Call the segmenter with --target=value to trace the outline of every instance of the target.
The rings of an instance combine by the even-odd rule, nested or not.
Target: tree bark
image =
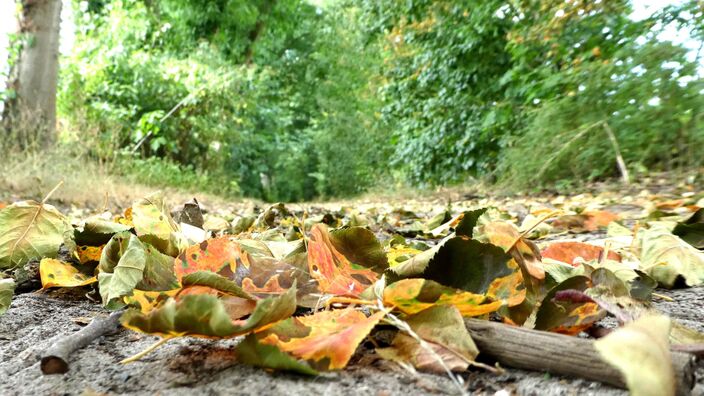
[[[56,118],[56,102],[61,12],[62,0],[22,0],[22,12],[19,18],[19,33],[26,39],[19,59],[12,74],[13,78],[9,85],[16,93],[16,97],[6,103],[3,119],[4,128],[10,133],[10,137],[22,148],[35,145],[48,148],[55,140]]]

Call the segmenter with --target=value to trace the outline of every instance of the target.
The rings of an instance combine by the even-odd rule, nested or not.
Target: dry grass
[[[224,198],[198,192],[172,188],[160,188],[134,183],[127,179],[110,173],[110,167],[65,146],[59,146],[48,151],[32,150],[3,150],[5,157],[0,165],[0,202],[10,203],[19,200],[29,199],[40,200],[62,180],[63,184],[52,196],[50,202],[63,207],[73,206],[97,210],[105,208],[112,210],[126,208],[135,200],[158,190],[163,191],[173,205],[189,200],[195,196],[207,206],[218,206],[229,205]]]

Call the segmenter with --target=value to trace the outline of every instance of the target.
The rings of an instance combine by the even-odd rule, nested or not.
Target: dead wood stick
[[[106,334],[112,333],[118,329],[119,325],[119,319],[124,311],[120,310],[114,312],[107,317],[96,317],[86,326],[78,331],[62,338],[57,341],[42,354],[40,366],[43,374],[59,374],[66,373],[69,368],[68,359],[73,352],[86,346],[96,339]]]
[[[480,352],[480,357],[488,357],[495,360],[504,366],[537,371],[545,371],[555,374],[578,377],[601,382],[622,388],[627,387],[624,379],[618,370],[604,361],[593,346],[593,341],[559,334],[522,328],[484,320],[466,319],[465,323]],[[672,352],[672,362],[676,376],[678,395],[689,395],[694,382],[694,359],[691,355],[679,352]]]

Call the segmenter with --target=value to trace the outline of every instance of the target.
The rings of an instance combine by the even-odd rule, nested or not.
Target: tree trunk
[[[6,103],[3,119],[4,127],[19,147],[24,149],[30,146],[48,147],[55,141],[56,117],[56,101],[61,11],[62,0],[22,0],[22,11],[19,17],[19,33],[26,38],[20,57],[14,68],[9,86],[16,91],[16,97]]]

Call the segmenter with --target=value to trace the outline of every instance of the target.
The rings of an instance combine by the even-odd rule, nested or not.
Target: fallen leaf
[[[296,307],[295,286],[284,294],[257,301],[256,307],[247,320],[233,320],[228,314],[225,304],[216,296],[204,294],[191,294],[178,299],[170,298],[161,306],[145,314],[135,309],[127,310],[120,320],[124,326],[135,331],[167,337],[185,336],[210,337],[231,337],[245,334],[264,327],[290,317],[295,311]]]
[[[552,242],[547,248],[542,251],[542,257],[560,261],[574,266],[578,266],[583,262],[587,262],[601,259],[604,249],[601,247],[581,242],[573,242]],[[607,256],[609,260],[617,261],[621,261],[621,256],[610,250]]]
[[[445,286],[433,281],[424,279],[405,279],[388,285],[383,292],[383,300],[386,305],[395,307],[405,314],[412,315],[437,305],[451,305],[456,307],[463,316],[470,317],[483,315],[497,310],[503,305],[502,301],[493,300],[484,295],[459,290]]]
[[[60,245],[74,232],[66,217],[52,206],[34,201],[23,201],[15,203],[0,210],[0,269],[11,268],[35,258],[56,258]]]
[[[698,249],[704,249],[704,208],[697,210],[693,215],[683,222],[677,224],[671,233],[678,236],[686,242]]]
[[[83,264],[94,262],[99,262],[102,254],[102,251],[105,245],[99,246],[77,246],[76,254],[80,263]]]
[[[266,344],[276,345],[281,350],[289,353],[298,358],[311,361],[314,367],[329,370],[341,369],[346,366],[359,344],[384,316],[385,312],[378,312],[368,317],[361,312],[350,308],[340,310],[320,311],[310,315],[292,318],[282,324],[273,326],[260,341]],[[308,328],[307,335],[291,334],[290,328]]]
[[[9,308],[11,303],[13,294],[14,294],[15,284],[14,280],[9,278],[4,279],[0,279],[0,315],[4,314]]]
[[[490,286],[496,279],[510,275],[518,269],[509,267],[510,256],[499,247],[463,237],[456,237],[447,241],[438,251],[422,274],[423,278],[435,281],[443,285],[460,289],[474,293],[483,294],[487,292]]]
[[[318,372],[305,363],[297,360],[286,353],[280,350],[277,346],[260,343],[254,334],[248,334],[235,348],[235,352],[239,361],[249,365],[271,369],[289,371],[307,375],[318,375]]]
[[[114,235],[105,247],[98,268],[99,272],[98,277],[100,293],[105,306],[112,307],[119,307],[122,303],[117,299],[131,294],[134,289],[149,291],[156,291],[171,290],[178,286],[173,270],[173,259],[163,254],[148,244],[142,242],[135,236],[128,232],[123,232]]]
[[[430,308],[408,317],[404,320],[419,337],[426,342],[423,346],[417,339],[403,332],[397,334],[389,348],[376,349],[378,354],[387,359],[410,363],[418,369],[438,373],[445,373],[445,366],[453,371],[465,371],[474,360],[479,352],[464,324],[462,316],[454,306],[441,305]]]
[[[45,289],[52,287],[76,287],[88,285],[97,281],[96,277],[85,274],[69,263],[56,259],[46,258],[41,260],[39,270],[42,286]]]
[[[672,288],[675,284],[680,276],[689,287],[704,284],[704,253],[698,250],[678,237],[670,233],[665,225],[653,224],[650,229],[643,230],[638,233],[638,240],[640,244],[640,255],[642,270],[665,287]]]
[[[671,396],[675,394],[675,374],[672,366],[669,348],[668,335],[670,331],[670,319],[663,316],[645,316],[625,326],[594,342],[594,346],[605,361],[621,371],[632,395],[639,396],[649,395],[658,396]]]
[[[320,290],[325,293],[336,295],[344,295],[357,296],[369,286],[378,280],[378,275],[373,271],[365,268],[355,269],[350,261],[334,247],[327,230],[323,224],[316,224],[311,230],[311,237],[308,243],[308,265],[311,276],[318,281]]]
[[[574,290],[582,293],[592,286],[590,278],[583,276],[577,276],[568,279],[551,289],[544,298],[537,312],[534,329],[539,330],[550,331],[572,335],[580,333],[590,327],[605,316],[605,312],[596,302],[570,298],[581,293],[562,293]]]
[[[333,230],[329,233],[330,240],[335,249],[349,260],[353,264],[367,268],[379,273],[385,271],[389,266],[388,261],[381,245],[374,234],[366,228],[358,227],[344,227],[339,229]]]

